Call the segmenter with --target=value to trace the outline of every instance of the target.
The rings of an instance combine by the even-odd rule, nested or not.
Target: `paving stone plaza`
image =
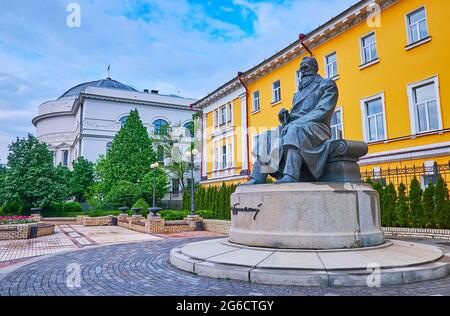
[[[450,278],[398,286],[383,286],[379,288],[358,287],[354,288],[273,286],[228,280],[223,280],[197,276],[177,269],[169,263],[169,254],[172,249],[191,242],[206,240],[211,238],[192,238],[195,234],[180,236],[164,237],[143,235],[139,238],[147,236],[147,240],[129,241],[124,244],[115,244],[106,241],[107,236],[115,235],[103,233],[105,246],[94,245],[79,247],[72,244],[70,250],[61,246],[61,254],[56,254],[48,247],[47,255],[7,264],[3,261],[0,265],[0,296],[111,296],[169,295],[182,296],[225,296],[229,295],[250,296],[280,295],[284,296],[311,295],[326,296],[345,295],[420,295],[431,296],[450,295]],[[445,241],[413,240],[417,242],[436,245],[446,253],[450,253],[450,243]],[[68,284],[74,266],[79,268],[80,278],[79,283]],[[55,237],[62,238],[58,233]],[[94,234],[102,235],[98,231]]]

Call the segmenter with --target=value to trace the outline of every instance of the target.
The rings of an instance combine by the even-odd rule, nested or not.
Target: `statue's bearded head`
[[[319,69],[317,60],[313,57],[304,57],[302,61],[300,67],[301,79],[300,84],[300,88],[305,87],[311,83],[314,79],[317,74]]]

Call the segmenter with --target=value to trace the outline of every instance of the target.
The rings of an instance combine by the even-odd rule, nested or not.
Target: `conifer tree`
[[[433,228],[435,225],[435,218],[434,220],[433,215],[435,208],[435,204],[434,200],[435,196],[435,187],[431,182],[425,190],[423,194],[422,203],[422,207],[423,211],[422,218],[418,219],[420,223],[420,227],[429,228]]]
[[[420,184],[415,176],[411,182],[409,195],[410,207],[410,227],[420,228],[421,222],[420,220],[423,216],[422,198],[423,194]]]
[[[114,138],[112,145],[107,154],[101,161],[101,167],[99,171],[105,193],[109,191],[114,185],[120,181],[127,181],[131,183],[137,183],[141,182],[143,178],[150,170],[150,165],[157,161],[157,156],[152,147],[152,143],[149,137],[147,129],[143,124],[140,118],[137,110],[132,110],[127,121],[123,127]]]
[[[403,183],[401,183],[398,188],[398,201],[396,206],[396,210],[397,224],[400,227],[408,227],[409,222],[408,221],[409,208],[408,203],[408,199],[406,193],[407,188],[406,187]]]
[[[436,223],[436,227],[440,229],[446,229],[450,228],[450,212],[449,197],[449,193],[447,185],[442,177],[439,178],[434,191],[434,200],[435,204],[434,211],[434,218]]]
[[[382,206],[382,212],[381,217],[383,227],[396,227],[396,222],[395,213],[397,201],[397,195],[394,184],[390,183],[383,191],[384,191],[381,202]]]

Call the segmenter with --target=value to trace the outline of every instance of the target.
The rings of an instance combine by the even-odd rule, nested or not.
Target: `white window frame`
[[[337,57],[337,53],[336,51],[329,54],[324,57],[325,71],[326,78],[331,79],[338,77],[339,74],[338,69]],[[336,73],[331,76],[331,75],[329,72],[329,66],[333,64],[336,64]],[[330,63],[329,60],[329,59],[331,56],[335,56],[335,61]]]
[[[425,6],[421,6],[421,7],[409,12],[405,15],[405,19],[407,36],[408,44],[406,45],[412,45],[418,43],[419,43],[430,37],[429,27],[428,24],[428,20],[427,11]],[[412,37],[410,20],[409,17],[422,9],[423,9],[425,14],[425,18],[424,19],[426,23],[427,32],[427,36],[423,38],[420,38],[420,31],[418,27],[419,36],[419,40],[414,42],[413,43]],[[420,21],[415,23],[413,23],[418,25],[422,20]]]
[[[217,129],[219,125],[219,110],[217,109],[216,108],[213,112],[213,117],[214,129]]]
[[[379,54],[377,44],[377,35],[375,31],[373,31],[365,35],[360,38],[360,49],[361,61],[361,65],[364,65],[372,63],[378,60],[379,58]],[[365,60],[364,48],[369,47],[372,45],[375,45],[375,48],[377,56],[376,58],[372,58],[373,57],[372,55],[370,60]],[[375,43],[368,46],[364,46],[364,40],[372,35],[375,36]],[[370,53],[371,55],[371,51],[370,49]]]
[[[363,137],[365,142],[368,143],[374,143],[382,141],[386,141],[388,138],[388,130],[386,116],[385,98],[385,94],[386,93],[382,92],[375,95],[361,99],[360,104],[362,116],[363,132]],[[368,125],[368,120],[366,108],[366,104],[369,102],[376,100],[377,99],[381,99],[382,104],[383,114],[384,133],[383,137],[377,140],[373,141],[370,140]]]
[[[70,161],[69,163],[70,157],[70,151],[68,149],[64,149],[63,151],[62,149],[62,165],[66,167],[69,167]],[[67,162],[66,159],[66,154],[67,156]]]
[[[343,108],[341,107],[338,108],[337,107],[334,113],[335,114],[339,112],[340,114],[341,122],[340,124],[332,125],[331,126],[332,131],[336,126],[337,130],[339,130],[339,126],[341,127],[342,135],[342,139],[345,139],[344,132],[343,112]]]
[[[219,126],[225,125],[227,122],[227,105],[223,106],[222,105],[219,109]]]
[[[257,112],[261,110],[260,101],[260,92],[261,91],[257,90],[253,92],[252,96],[253,100],[252,105],[252,112]],[[255,97],[256,92],[258,95],[258,97]]]
[[[414,101],[414,89],[418,87],[432,83],[434,83],[435,87],[436,103],[437,103],[438,123],[439,127],[437,130],[442,130],[443,128],[442,114],[440,97],[439,88],[440,87],[439,83],[439,79],[438,75],[433,76],[433,77],[423,80],[419,82],[408,84],[407,89],[409,104],[410,121],[411,127],[411,131],[412,135],[415,135],[423,133],[431,132],[436,130],[431,130],[419,132],[418,119],[416,109],[416,105]]]
[[[227,169],[228,165],[227,157],[228,155],[228,150],[226,144],[224,146],[223,143],[220,147],[221,161],[220,169]],[[223,149],[224,150],[225,148],[225,153],[224,153]]]
[[[281,80],[277,80],[272,83],[272,103],[276,103],[280,102],[282,97],[281,92]],[[275,84],[279,83],[279,87],[277,88],[275,88]],[[276,97],[278,93],[278,100]]]
[[[233,150],[234,145],[233,142],[228,144],[228,149],[227,153],[228,157],[227,162],[228,160],[228,167],[231,168],[233,167],[234,163],[234,158],[233,154],[234,150]]]
[[[226,107],[227,107],[226,114],[227,115],[226,122],[228,124],[232,124],[233,122],[233,103],[231,102],[229,103],[228,103]]]

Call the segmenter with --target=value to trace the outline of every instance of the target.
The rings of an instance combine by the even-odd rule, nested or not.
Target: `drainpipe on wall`
[[[238,72],[237,77],[239,81],[245,89],[246,99],[245,105],[246,107],[246,122],[245,120],[246,128],[246,137],[247,165],[247,175],[250,175],[250,159],[249,138],[249,134],[248,130],[249,126],[249,90],[242,78],[243,74],[242,72]]]

